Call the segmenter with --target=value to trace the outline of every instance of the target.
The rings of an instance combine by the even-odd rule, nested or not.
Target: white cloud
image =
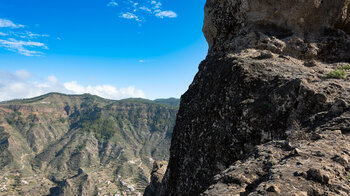
[[[13,51],[26,56],[41,56],[43,53],[39,51],[33,50],[30,48],[35,48],[48,49],[48,48],[44,43],[38,42],[28,41],[18,40],[11,38],[7,40],[4,40],[0,39],[0,46],[4,47],[11,51]]]
[[[9,20],[5,19],[0,19],[0,28],[7,28],[5,27],[10,28],[22,28],[25,26],[20,24],[15,24],[15,23]]]
[[[13,74],[20,80],[27,80],[32,77],[31,73],[25,70],[18,70]]]
[[[49,83],[55,83],[53,84],[58,83],[58,79],[54,76],[52,75],[47,77],[47,81],[51,82]]]
[[[5,71],[0,71],[0,101],[4,101],[8,100],[17,99],[29,98],[52,92],[57,92],[69,94],[82,94],[87,93],[110,99],[122,99],[132,97],[136,97],[145,98],[146,96],[144,92],[132,86],[118,89],[117,87],[110,85],[103,85],[91,86],[93,85],[84,86],[75,81],[67,82],[62,84],[56,77],[52,75],[42,79],[35,77],[29,72],[25,70],[20,70],[13,73]]]
[[[16,30],[17,31],[12,30],[10,31],[6,31],[6,33],[2,32],[0,32],[0,36],[4,36],[13,37],[24,39],[30,40],[31,39],[35,39],[47,37],[50,37],[50,35],[44,34],[39,34],[33,33],[30,31],[26,31],[20,30],[22,31]]]
[[[122,18],[130,20],[134,20],[138,22],[144,22],[145,14],[152,15],[156,17],[161,19],[168,18],[176,18],[178,17],[177,13],[171,10],[165,10],[161,7],[163,6],[161,2],[160,1],[152,0],[143,1],[131,0],[127,0],[125,1],[120,1],[119,3],[123,9],[121,13],[120,14],[120,18]],[[109,4],[112,2],[116,3],[112,0]]]
[[[178,16],[175,12],[171,11],[164,11],[156,10],[155,12],[155,16],[159,17],[160,18],[168,17],[169,18],[176,18]]]
[[[151,9],[145,6],[141,6],[140,8],[139,6],[139,9],[150,13],[153,11]]]
[[[27,32],[19,32],[17,33],[13,32],[13,36],[14,35],[23,39],[36,39],[42,37],[49,37],[49,35],[45,34],[36,34],[29,31],[25,31]]]
[[[161,2],[151,1],[151,5],[152,3],[154,7],[152,8],[155,9],[160,9],[162,5],[162,3]]]
[[[108,3],[107,6],[112,7],[117,7],[118,5],[119,4],[114,1],[112,1]]]
[[[77,81],[74,81],[70,82],[64,83],[65,88],[71,91],[76,93],[77,94],[83,94],[85,92],[85,88],[81,85],[76,82]]]
[[[115,87],[110,85],[92,86],[85,86],[85,87],[79,84],[75,81],[71,81],[73,82],[64,83],[64,87],[72,93],[75,94],[80,94],[87,93],[110,99],[118,99],[132,97],[138,97],[145,98],[145,93],[141,90],[134,89],[136,88],[132,86],[125,88],[118,89]]]
[[[138,16],[132,13],[128,12],[126,13],[122,13],[120,17],[126,19],[132,20],[132,19],[139,22],[142,21]]]
[[[52,83],[47,79],[37,81],[33,81],[33,75],[28,72],[24,70],[21,70],[14,73],[4,71],[0,71],[0,101],[15,99],[29,98],[41,95],[50,92],[64,92],[65,89],[57,83]]]
[[[43,34],[37,34],[27,30],[22,30],[25,26],[20,24],[16,24],[13,22],[9,20],[0,18],[0,28],[10,28],[10,30],[8,29],[1,29],[5,31],[1,32],[0,31],[0,36],[6,37],[7,38],[0,39],[0,47],[6,48],[7,50],[15,52],[22,55],[29,56],[40,56],[44,54],[42,51],[37,51],[40,49],[48,49],[48,48],[45,44],[41,42],[31,41],[31,40],[45,37],[49,37],[49,35]]]

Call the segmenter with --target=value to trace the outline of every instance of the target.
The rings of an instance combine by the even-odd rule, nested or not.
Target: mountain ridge
[[[0,161],[2,177],[0,179],[0,195],[9,193],[16,194],[55,195],[69,195],[90,193],[111,194],[126,192],[133,193],[142,192],[149,180],[149,172],[152,168],[153,160],[167,160],[171,136],[178,107],[143,99],[129,99],[117,101],[105,99],[90,94],[78,95],[66,95],[58,93],[49,93],[32,99],[16,100],[0,103]],[[84,179],[89,179],[88,183],[84,183]],[[86,192],[80,190],[90,190]]]
[[[171,97],[169,98],[161,98],[152,100],[143,98],[127,98],[118,100],[114,100],[105,98],[87,93],[81,94],[67,94],[55,92],[50,92],[52,93],[49,93],[38,96],[32,98],[20,99],[16,99],[4,101],[0,102],[0,104],[13,103],[29,103],[39,101],[43,99],[48,98],[52,96],[74,97],[90,97],[106,101],[107,102],[115,102],[119,101],[124,102],[139,102],[152,103],[163,104],[165,105],[178,107],[179,105],[180,99]]]

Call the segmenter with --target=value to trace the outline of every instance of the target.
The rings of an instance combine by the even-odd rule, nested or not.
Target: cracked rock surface
[[[349,74],[350,56],[350,10],[350,0],[294,0],[207,0],[203,31],[209,44],[208,57],[199,65],[199,70],[188,90],[181,98],[181,103],[172,139],[169,164],[160,186],[154,190],[153,195],[315,195],[349,195],[350,127],[350,77],[330,78],[329,73],[339,69]]]
[[[275,141],[259,146],[245,159],[237,162],[221,173],[214,177],[214,183],[201,195],[277,195],[281,193],[293,195],[350,195],[350,181],[347,177],[347,171],[349,168],[349,151],[350,147],[349,142],[350,136],[344,135],[339,131],[324,131],[316,135],[317,137],[312,140],[294,141]]]

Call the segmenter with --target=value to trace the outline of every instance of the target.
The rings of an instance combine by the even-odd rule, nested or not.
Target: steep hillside
[[[203,31],[210,46],[207,58],[200,64],[198,72],[188,91],[182,97],[178,115],[172,138],[169,163],[166,172],[163,166],[156,164],[152,173],[152,181],[144,195],[319,195],[349,195],[350,145],[350,82],[349,78],[350,64],[350,1],[312,0],[305,1],[275,0],[207,0],[205,8],[205,18]]]
[[[19,194],[48,195],[68,195],[88,193],[88,195],[99,194],[110,194],[121,193],[121,191],[137,193],[142,192],[149,180],[149,176],[154,160],[168,160],[170,140],[178,107],[161,104],[148,100],[132,99],[117,101],[107,100],[93,95],[65,95],[52,93],[40,97],[24,100],[18,100],[0,103],[0,195]]]
[[[180,100],[175,98],[170,98],[168,99],[158,99],[154,100],[154,102],[167,105],[177,107],[180,105]]]

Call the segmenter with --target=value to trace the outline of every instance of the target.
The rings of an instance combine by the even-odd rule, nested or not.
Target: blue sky
[[[10,99],[31,97],[52,91],[67,93],[87,93],[96,94],[106,98],[119,99],[130,97],[142,97],[151,99],[167,97],[179,97],[185,92],[192,81],[201,60],[205,58],[208,46],[202,33],[204,0],[194,1],[174,0],[71,0],[0,0],[0,101]]]

